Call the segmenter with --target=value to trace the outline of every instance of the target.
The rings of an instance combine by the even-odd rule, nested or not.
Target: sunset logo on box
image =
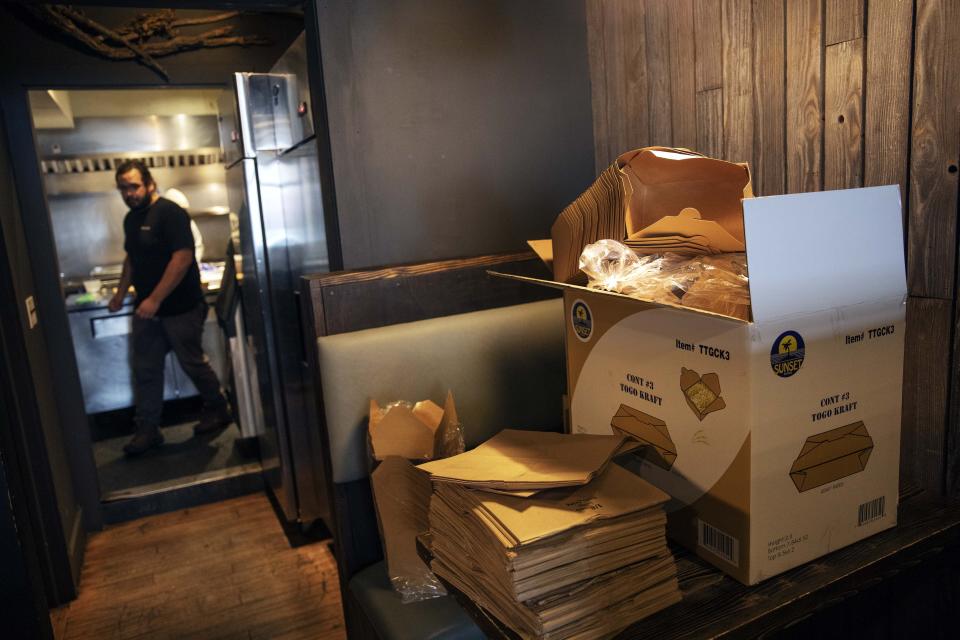
[[[571,321],[574,332],[578,339],[585,342],[589,340],[592,333],[592,314],[586,303],[581,300],[574,301],[571,311]]]
[[[794,330],[783,332],[774,342],[770,353],[771,366],[776,375],[786,378],[792,376],[798,372],[803,363],[805,355],[805,344],[801,335]]]

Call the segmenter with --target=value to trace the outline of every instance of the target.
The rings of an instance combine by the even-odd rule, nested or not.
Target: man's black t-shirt
[[[124,220],[125,243],[124,247],[131,262],[133,286],[136,290],[137,304],[148,297],[160,281],[174,251],[182,249],[194,250],[194,243],[187,212],[175,203],[161,197],[147,208],[140,210],[129,210]],[[181,281],[160,305],[157,315],[162,316],[176,315],[193,310],[203,297],[198,267],[195,258]]]

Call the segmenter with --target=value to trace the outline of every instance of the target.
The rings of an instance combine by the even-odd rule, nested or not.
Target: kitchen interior
[[[124,256],[123,220],[127,210],[116,191],[114,170],[124,158],[142,158],[151,170],[161,195],[175,188],[187,198],[206,301],[213,305],[220,292],[231,229],[237,227],[236,214],[230,216],[217,122],[217,99],[223,88],[79,91],[31,91],[30,98],[41,168],[55,239],[65,304],[73,338],[103,500],[108,501],[157,488],[163,484],[223,471],[246,464],[255,454],[235,427],[225,430],[208,442],[191,444],[191,424],[199,410],[197,391],[170,351],[166,358],[164,387],[166,440],[173,445],[154,456],[133,460],[125,458],[122,447],[129,434],[134,401],[127,343],[133,314],[132,294],[118,313],[110,313],[105,306],[117,288]],[[226,339],[211,305],[204,332],[204,348],[221,380],[229,379]]]
[[[37,150],[55,243],[64,301],[78,367],[106,522],[125,519],[138,510],[152,509],[148,499],[184,489],[211,488],[218,498],[269,483],[288,520],[310,525],[322,515],[324,506],[315,486],[316,464],[305,421],[310,409],[303,381],[298,276],[328,270],[316,151],[310,110],[303,34],[268,73],[236,73],[228,87],[86,90],[34,90],[29,93]],[[220,432],[201,437],[192,432],[201,410],[200,395],[171,352],[167,353],[164,377],[163,447],[131,459],[122,450],[132,433],[134,399],[128,342],[134,309],[133,293],[129,293],[121,310],[111,314],[106,305],[117,290],[124,256],[123,220],[127,209],[115,188],[115,167],[128,158],[139,158],[149,167],[159,193],[184,207],[190,216],[202,287],[209,308],[203,335],[203,347],[234,408],[234,423]]]

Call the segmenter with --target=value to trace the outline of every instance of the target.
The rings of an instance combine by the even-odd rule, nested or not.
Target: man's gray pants
[[[192,381],[202,397],[205,410],[213,410],[223,407],[226,401],[216,374],[211,367],[202,347],[202,334],[208,306],[203,300],[193,310],[181,314],[169,316],[158,316],[145,320],[134,315],[132,329],[132,366],[134,378],[135,416],[139,429],[153,429],[160,424],[163,404],[165,355],[172,349],[181,366]]]

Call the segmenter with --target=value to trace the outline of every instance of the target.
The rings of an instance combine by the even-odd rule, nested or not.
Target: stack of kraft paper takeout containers
[[[570,432],[630,435],[643,444],[625,466],[669,494],[668,535],[745,584],[755,583],[895,525],[897,510],[902,376],[906,293],[900,195],[896,186],[753,198],[748,167],[677,149],[649,148],[624,153],[555,221],[550,240],[530,242],[553,271],[552,280],[502,275],[564,289]],[[661,301],[641,300],[589,286],[577,262],[584,247],[601,239],[617,240],[644,254],[670,250],[693,256],[734,250],[745,252],[749,275],[749,306],[743,318]]]
[[[680,600],[675,562],[665,543],[665,517],[662,507],[669,496],[609,460],[636,445],[621,435],[597,436],[506,430],[470,452],[420,465],[434,483],[429,503],[431,570],[524,638],[604,638],[653,613]]]

